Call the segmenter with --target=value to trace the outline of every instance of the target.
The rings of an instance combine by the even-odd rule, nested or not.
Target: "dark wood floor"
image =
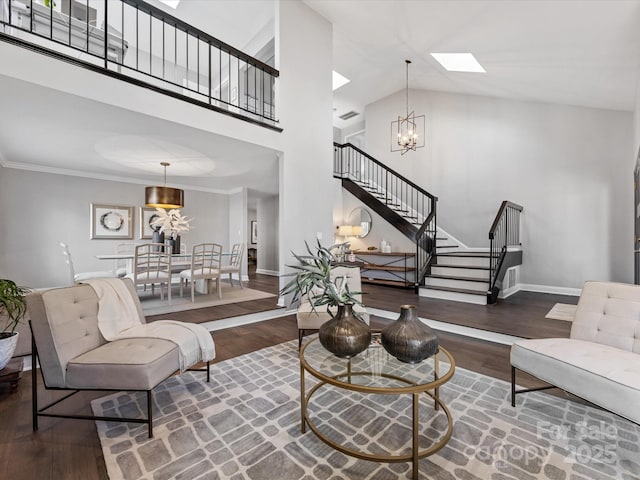
[[[28,374],[22,380],[16,393],[10,393],[8,388],[0,385],[0,479],[25,480],[85,480],[108,479],[94,422],[90,421],[40,418],[40,430],[34,433],[31,428],[31,380]],[[415,303],[421,316],[429,318],[527,337],[567,336],[571,323],[544,319],[544,315],[556,302],[575,303],[577,298],[528,293],[519,293],[495,306],[477,306],[420,298],[408,291],[392,288],[364,286],[366,305],[398,312],[400,304]],[[214,332],[218,362],[230,358],[296,338],[297,330],[294,316],[290,316]],[[439,332],[440,343],[455,356],[457,366],[509,381],[509,347],[465,337]],[[172,313],[174,319],[194,315],[209,320],[238,314],[238,306],[227,305],[199,311]],[[88,401],[101,393],[79,395],[64,407],[66,412],[89,413]],[[272,293],[277,293],[277,280],[273,277],[251,276],[250,288],[271,289]],[[390,321],[374,318],[371,326],[382,327]],[[44,390],[41,394],[43,403],[55,396]],[[534,380],[522,377],[520,383],[533,386]]]

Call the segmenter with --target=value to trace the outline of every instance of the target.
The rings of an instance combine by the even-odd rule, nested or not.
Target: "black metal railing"
[[[437,198],[406,178],[351,144],[342,144],[334,143],[334,177],[351,180],[392,210],[415,228],[412,238],[416,244],[416,290],[428,271],[429,265],[436,252],[436,208]]]
[[[178,97],[211,109],[278,130],[275,100],[275,84],[279,74],[278,70],[155,7],[139,0],[0,0],[0,39],[26,45],[31,48],[104,73]]]
[[[488,234],[490,242],[490,261],[489,292],[493,291],[496,285],[496,281],[509,246],[520,246],[520,220],[523,207],[512,202],[508,201],[503,201]]]

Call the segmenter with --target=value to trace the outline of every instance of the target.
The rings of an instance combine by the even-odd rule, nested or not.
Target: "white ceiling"
[[[351,79],[350,83],[334,92],[334,125],[343,128],[363,120],[362,114],[346,122],[336,118],[351,109],[363,113],[365,105],[403,89],[405,85],[405,58],[413,61],[409,73],[409,88],[416,88],[620,110],[634,110],[640,60],[640,0],[443,0],[304,0],[308,5],[333,23],[334,69]],[[432,52],[472,52],[486,70],[485,74],[447,72],[430,56]]]
[[[38,86],[0,75],[0,92],[6,92],[2,97],[2,114],[0,118],[0,160],[11,166],[30,166],[44,171],[56,169],[145,183],[162,181],[163,170],[160,161],[168,161],[167,178],[168,185],[224,192],[243,187],[265,194],[278,194],[278,162],[274,151],[175,123]]]

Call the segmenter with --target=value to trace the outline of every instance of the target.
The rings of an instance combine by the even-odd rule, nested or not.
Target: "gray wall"
[[[510,200],[525,206],[522,244],[525,246],[521,282],[525,284],[580,288],[587,279],[632,282],[632,223],[633,203],[631,174],[635,157],[633,150],[633,114],[625,112],[424,91],[410,91],[410,109],[426,116],[426,147],[403,155],[389,152],[389,124],[403,111],[404,91],[369,105],[366,109],[366,140],[369,153],[439,197],[438,222],[447,231],[471,247],[487,247],[489,227],[502,200]]]
[[[96,254],[114,253],[118,242],[149,242],[139,239],[139,214],[138,207],[144,204],[144,186],[133,184],[6,168],[2,168],[0,180],[0,211],[4,212],[2,220],[5,234],[0,251],[0,273],[20,284],[32,287],[47,287],[67,284],[69,275],[59,242],[69,243],[77,272],[114,269],[115,262],[95,259]],[[194,243],[216,242],[226,246],[229,238],[228,195],[186,190],[185,195],[185,206],[182,213],[195,219],[191,222],[192,229],[180,236],[190,249]],[[112,204],[134,206],[133,240],[90,240],[90,203]]]
[[[248,243],[247,238],[247,230],[243,227],[246,225],[247,211],[247,190],[243,188],[241,192],[235,193],[229,195],[229,240],[227,244],[223,246],[223,251],[231,251],[232,244],[245,244],[245,251],[241,266],[241,275],[246,278],[247,272],[246,249]],[[223,264],[227,263],[225,258]]]
[[[259,199],[257,205],[258,238],[257,249],[257,272],[275,274],[279,272],[278,240],[279,218],[279,196],[273,196]]]

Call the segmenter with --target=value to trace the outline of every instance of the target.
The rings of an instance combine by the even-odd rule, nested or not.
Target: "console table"
[[[361,281],[367,283],[405,287],[413,287],[415,284],[415,253],[403,252],[398,252],[384,253],[377,251],[355,251],[356,260],[363,263],[361,266]]]
[[[387,353],[379,342],[379,331],[374,331],[372,343],[367,350],[350,359],[339,358],[326,350],[316,337],[305,344],[300,352],[301,430],[305,434],[307,424],[317,437],[337,451],[362,459],[380,462],[412,462],[412,478],[417,480],[419,475],[419,459],[432,455],[444,447],[452,435],[453,421],[449,410],[439,397],[439,387],[453,376],[456,365],[451,354],[441,347],[435,355],[417,364],[402,363]],[[361,404],[361,399],[353,398],[356,391],[365,394],[399,395],[407,394],[412,396],[408,414],[412,421],[410,442],[401,454],[383,454],[384,446],[378,444],[368,452],[351,442],[351,437],[331,438],[331,432],[335,432],[331,416],[340,417],[341,413],[330,412],[327,403],[341,403],[340,412],[348,412],[350,408]],[[421,451],[419,442],[424,439],[420,434],[421,428],[419,410],[422,397],[433,401],[433,408],[437,411],[442,409],[442,413],[434,413],[431,424],[422,428],[426,430],[432,430],[442,424],[439,437]],[[305,371],[320,380],[307,393],[305,383]],[[313,405],[312,398],[319,389],[323,389],[319,406]],[[318,416],[310,414],[310,403],[314,409],[325,407]],[[377,416],[384,416],[385,406],[381,406]],[[336,395],[335,402],[328,402],[329,395]],[[336,423],[345,422],[344,418],[335,418]]]

